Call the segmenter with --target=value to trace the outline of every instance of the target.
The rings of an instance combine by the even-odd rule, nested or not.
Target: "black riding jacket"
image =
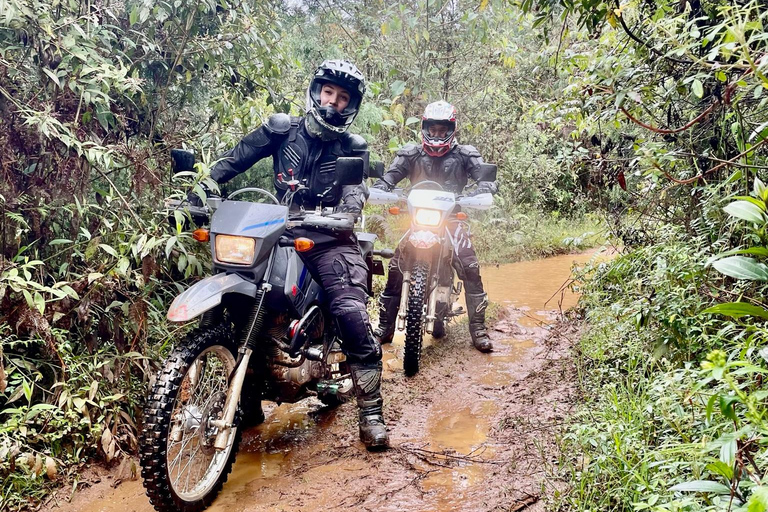
[[[434,181],[440,184],[447,190],[457,194],[462,194],[470,178],[489,192],[495,193],[497,189],[495,182],[481,181],[480,171],[483,160],[477,149],[470,145],[457,145],[450,149],[445,155],[437,157],[428,155],[421,146],[407,144],[397,152],[395,157],[388,170],[377,184],[383,181],[390,189],[395,187],[402,179],[407,178],[414,184],[428,180]]]
[[[360,135],[344,133],[336,140],[326,141],[308,134],[303,117],[294,117],[283,114],[274,114],[263,125],[243,138],[234,148],[224,154],[211,171],[211,176],[217,183],[223,183],[244,172],[260,160],[269,156],[273,156],[274,184],[278,198],[282,198],[290,187],[285,183],[295,178],[310,188],[310,192],[293,201],[308,209],[314,209],[318,204],[318,195],[326,191],[334,182],[336,159],[340,157],[363,157],[367,167],[369,156],[365,140]],[[335,191],[323,200],[322,205],[334,207],[340,212],[360,213],[368,193],[364,183],[355,185],[347,185]]]

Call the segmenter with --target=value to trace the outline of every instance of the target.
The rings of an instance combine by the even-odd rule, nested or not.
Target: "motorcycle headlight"
[[[425,209],[421,208],[416,210],[414,218],[415,223],[419,225],[432,227],[436,227],[440,224],[441,214],[440,210]]]
[[[222,262],[236,264],[248,265],[252,264],[255,258],[255,239],[246,237],[226,235],[216,235],[215,240],[215,250],[217,259]]]

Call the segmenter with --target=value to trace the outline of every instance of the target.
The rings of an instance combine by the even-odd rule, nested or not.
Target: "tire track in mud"
[[[234,469],[217,500],[208,510],[234,512],[290,511],[299,512],[363,510],[387,512],[420,511],[546,511],[547,498],[562,484],[551,479],[559,455],[555,438],[575,401],[576,374],[570,350],[579,335],[575,322],[561,321],[558,313],[505,304],[497,308],[497,319],[489,329],[495,351],[484,355],[472,348],[465,320],[449,325],[447,336],[439,341],[426,336],[420,373],[408,379],[402,373],[402,336],[392,345],[385,346],[383,392],[392,448],[384,453],[368,453],[357,438],[357,409],[353,402],[330,411],[314,398],[297,404],[266,408],[267,422],[245,432]],[[71,504],[62,499],[43,508],[46,512],[65,510],[75,512],[152,512],[140,482],[113,472],[90,478],[101,481],[77,494]],[[536,290],[541,297],[528,303],[542,304],[567,277],[567,271],[552,290]],[[115,489],[111,486],[118,478],[125,481]],[[494,283],[488,286],[493,301]]]
[[[330,411],[314,400],[267,409],[268,417],[264,425],[246,431],[234,469],[220,495],[209,510],[232,512],[347,510],[366,510],[386,512],[417,511],[492,511],[545,510],[541,487],[548,488],[548,467],[558,458],[553,436],[573,402],[573,372],[568,359],[569,345],[578,333],[566,323],[552,326],[531,325],[525,310],[506,307],[490,330],[496,351],[484,355],[472,349],[465,322],[449,327],[447,336],[425,348],[421,373],[409,379],[402,375],[402,346],[385,346],[387,366],[384,381],[385,412],[393,448],[384,453],[368,453],[357,439],[356,408],[352,402]],[[115,490],[110,485],[120,476],[105,475],[93,488],[80,492],[72,503],[50,504],[45,510],[66,510],[76,512],[152,512],[139,481],[125,481]]]

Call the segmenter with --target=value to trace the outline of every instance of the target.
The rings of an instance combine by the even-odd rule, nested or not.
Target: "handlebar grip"
[[[389,259],[393,257],[395,251],[392,249],[381,249],[379,250],[374,250],[373,253],[374,256],[378,256]]]

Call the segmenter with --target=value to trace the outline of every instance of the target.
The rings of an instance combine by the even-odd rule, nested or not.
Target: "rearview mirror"
[[[186,171],[194,171],[195,157],[193,152],[181,149],[171,149],[172,169],[175,173]]]
[[[491,182],[496,181],[497,175],[497,164],[483,163],[480,166],[479,177],[478,175],[477,181],[489,181]]]
[[[363,158],[357,157],[339,157],[336,161],[336,166],[335,171],[336,177],[334,182],[335,186],[353,185],[362,183],[366,166]]]

